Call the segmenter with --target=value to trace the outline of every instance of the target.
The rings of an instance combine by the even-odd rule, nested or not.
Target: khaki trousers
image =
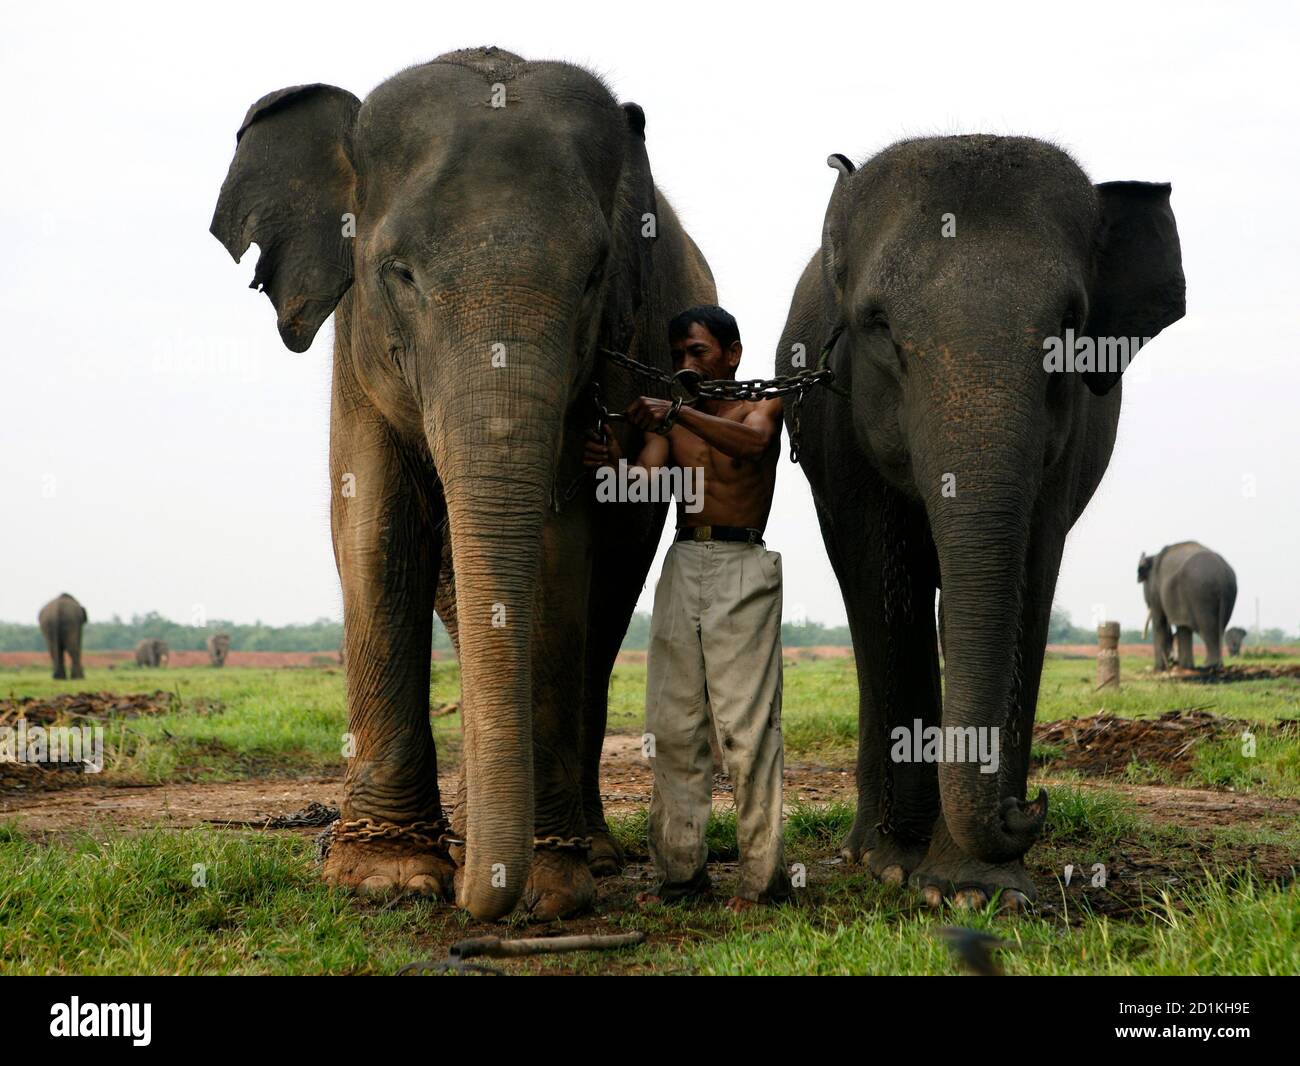
[[[646,730],[653,739],[654,787],[649,819],[649,851],[662,882],[658,893],[665,899],[702,893],[708,889],[706,827],[711,810],[713,766],[709,743],[710,707],[726,766],[733,785],[740,857],[739,895],[754,900],[780,899],[789,893],[789,879],[784,867],[782,815],[783,748],[781,731],[782,657],[780,634],[782,583],[780,554],[749,543],[684,541],[670,546],[655,594],[648,659]]]

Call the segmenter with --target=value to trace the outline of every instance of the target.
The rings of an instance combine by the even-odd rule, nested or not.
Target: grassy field
[[[1300,860],[1300,739],[1269,724],[1300,717],[1300,677],[1209,685],[1155,678],[1141,659],[1125,660],[1122,692],[1095,693],[1095,664],[1088,660],[1050,658],[1044,671],[1039,722],[1106,712],[1130,718],[1192,708],[1259,723],[1257,751],[1249,758],[1232,734],[1198,744],[1186,773],[1134,761],[1110,779],[1086,778],[1054,767],[1055,752],[1041,749],[1037,775],[1048,782],[1051,804],[1047,831],[1028,859],[1045,907],[1030,917],[926,909],[913,893],[880,885],[838,860],[838,841],[852,819],[851,792],[825,803],[795,805],[786,823],[788,860],[807,869],[807,884],[787,906],[735,916],[717,904],[638,910],[631,899],[646,882],[644,809],[622,809],[613,823],[634,861],[626,876],[604,880],[597,914],[567,924],[575,931],[646,930],[649,943],[618,955],[570,955],[505,963],[510,972],[717,973],[953,973],[957,968],[937,928],[957,924],[989,929],[1009,945],[999,955],[1006,972],[1019,974],[1300,973],[1300,894],[1293,877]],[[209,828],[31,831],[21,809],[0,817],[0,973],[390,973],[406,962],[443,955],[455,940],[493,930],[452,909],[420,901],[370,902],[328,889],[317,881],[310,834]],[[106,731],[106,766],[95,787],[337,776],[346,717],[339,669],[144,671],[129,667],[89,671],[84,683],[54,683],[41,668],[0,671],[0,701],[75,691],[168,692],[167,713],[112,723]],[[850,660],[802,661],[786,668],[784,723],[788,766],[851,769],[856,741],[856,685]],[[619,666],[611,688],[611,731],[637,734],[641,728],[645,667]],[[709,826],[722,886],[734,874],[735,818],[724,807]],[[1193,789],[1214,789],[1235,802],[1250,799],[1260,817],[1178,815],[1218,808]],[[459,758],[459,715],[432,718],[444,768]],[[454,663],[433,665],[431,707],[458,698]],[[1097,862],[1110,872],[1106,887],[1092,884]]]

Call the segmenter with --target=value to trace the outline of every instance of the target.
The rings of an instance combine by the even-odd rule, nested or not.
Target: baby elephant
[[[138,666],[155,668],[165,666],[169,660],[169,648],[166,642],[160,639],[152,638],[145,638],[138,642],[136,649],[136,662]]]
[[[1226,630],[1224,636],[1227,644],[1229,655],[1235,657],[1241,654],[1242,645],[1247,634],[1247,630],[1240,627],[1233,627]]]
[[[1164,548],[1155,557],[1141,556],[1137,575],[1150,611],[1156,670],[1167,670],[1172,640],[1177,626],[1177,664],[1186,668],[1193,668],[1193,632],[1200,632],[1206,646],[1206,666],[1222,666],[1221,642],[1236,601],[1237,585],[1235,573],[1223,557],[1196,542],[1181,542]]]
[[[211,635],[206,642],[211,665],[217,668],[224,667],[230,649],[231,639],[229,635],[223,632]]]

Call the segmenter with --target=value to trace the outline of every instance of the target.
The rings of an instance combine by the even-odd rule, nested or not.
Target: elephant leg
[[[445,850],[429,846],[426,837],[439,835],[434,825],[442,819],[435,750],[429,720],[432,611],[439,558],[441,515],[431,513],[430,493],[435,475],[426,458],[406,452],[375,412],[340,403],[336,389],[334,422],[331,430],[332,530],[344,601],[345,661],[348,705],[347,764],[340,825],[365,819],[418,832],[426,839],[401,835],[391,839],[335,838],[322,871],[325,881],[369,893],[413,892],[452,901],[454,867]],[[352,493],[338,492],[342,484],[350,484]]]
[[[1223,629],[1216,609],[1212,607],[1195,620],[1195,629],[1201,633],[1206,646],[1206,655],[1205,666],[1211,669],[1219,669],[1222,665],[1222,643]]]
[[[1153,615],[1151,624],[1154,660],[1154,669],[1158,672],[1163,672],[1169,669],[1170,651],[1172,643],[1172,633],[1163,615],[1158,616]]]
[[[524,907],[536,921],[570,918],[591,909],[596,897],[596,886],[587,861],[587,847],[569,844],[586,838],[582,791],[582,719],[590,563],[590,521],[587,501],[575,500],[561,513],[550,513],[543,534],[543,557],[532,633],[535,812],[534,834],[539,841],[555,840],[555,846],[538,846],[522,898]]]
[[[1193,642],[1194,632],[1192,627],[1187,625],[1181,625],[1176,629],[1177,651],[1177,662],[1180,667],[1190,669],[1194,667],[1194,661]]]
[[[588,861],[597,878],[621,872],[626,860],[622,848],[611,834],[603,810],[600,785],[600,765],[607,724],[610,677],[622,642],[657,549],[667,508],[663,505],[596,504],[593,508],[593,563],[587,629],[586,666],[584,692],[582,775],[583,809],[587,835],[593,839]]]
[[[833,519],[818,508],[827,549],[842,590],[854,645],[859,691],[859,739],[856,770],[857,806],[854,824],[840,848],[847,862],[863,861],[874,875],[890,883],[903,884],[924,855],[940,805],[935,765],[892,758],[891,730],[901,726],[911,732],[919,719],[922,728],[939,723],[939,672],[932,607],[935,587],[929,544],[918,517],[882,495],[870,500],[857,494],[835,498]],[[885,565],[887,541],[901,554],[895,569],[897,586],[886,590]]]
[[[64,660],[63,649],[57,631],[47,635],[47,644],[53,667],[52,679],[62,680],[67,678]]]
[[[1054,597],[1066,529],[1039,530],[1030,545],[1022,593],[1020,630],[1011,636],[1016,652],[1004,726],[984,744],[979,737],[975,753],[967,752],[967,758],[975,757],[999,776],[1001,796],[1020,799],[1026,796],[1031,759],[1034,721]],[[947,896],[961,905],[982,906],[1002,891],[1005,907],[1025,906],[1036,899],[1036,890],[1020,856],[1004,862],[988,862],[964,852],[953,840],[941,814],[927,854],[911,881],[933,906]]]
[[[65,646],[70,662],[71,668],[70,675],[72,679],[84,679],[85,676],[81,659],[81,632],[75,629],[68,633]]]

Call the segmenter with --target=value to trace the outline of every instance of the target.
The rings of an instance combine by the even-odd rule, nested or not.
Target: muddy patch
[[[1199,746],[1209,741],[1232,736],[1240,737],[1244,731],[1294,736],[1300,735],[1300,723],[1293,720],[1266,722],[1220,717],[1198,707],[1168,711],[1153,719],[1121,717],[1102,711],[1093,715],[1037,724],[1034,730],[1034,744],[1047,750],[1034,757],[1037,766],[1051,765],[1053,769],[1071,769],[1090,776],[1120,775],[1132,761],[1166,768],[1179,777],[1190,772]]]

